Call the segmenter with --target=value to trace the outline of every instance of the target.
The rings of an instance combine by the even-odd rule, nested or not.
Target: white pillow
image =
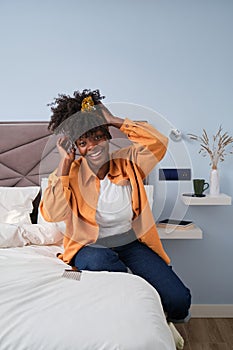
[[[57,222],[51,222],[53,223],[48,222],[45,220],[44,219],[40,212],[40,208],[39,207],[38,214],[37,223],[48,227],[57,228],[60,232],[65,233],[66,227],[65,223],[63,221]],[[42,178],[41,180],[41,184],[42,198],[43,196],[44,192],[48,185],[48,178]]]
[[[2,248],[17,247],[21,247],[27,244],[29,242],[23,236],[19,226],[14,224],[0,223],[0,247]]]
[[[61,244],[64,236],[62,232],[59,231],[55,225],[33,224],[23,224],[20,228],[22,235],[23,239],[29,243],[27,244],[40,245]]]
[[[31,222],[30,214],[33,210],[33,206],[32,202],[36,197],[39,192],[40,188],[39,186],[31,186],[27,187],[0,187],[0,223],[17,224],[24,224],[22,223],[30,224]]]
[[[26,224],[18,225],[14,224],[0,223],[0,248],[21,247],[27,245],[57,245],[62,243],[63,238],[63,234],[54,227],[52,226],[48,227],[43,225],[35,224]]]

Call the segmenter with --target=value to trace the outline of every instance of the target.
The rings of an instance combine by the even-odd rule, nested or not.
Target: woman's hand
[[[57,171],[57,176],[64,176],[69,175],[70,168],[72,164],[75,159],[75,148],[72,146],[67,150],[64,148],[68,141],[68,138],[66,137],[62,137],[58,139],[57,144],[57,148],[59,152],[61,158]]]
[[[74,160],[75,158],[75,149],[70,143],[69,139],[66,137],[60,137],[57,142],[57,146],[61,159],[63,159],[70,160],[71,164]]]
[[[97,110],[99,110],[104,117],[107,123],[107,125],[112,126],[119,128],[120,128],[124,121],[124,120],[120,118],[113,115],[102,102],[99,102],[97,106]]]

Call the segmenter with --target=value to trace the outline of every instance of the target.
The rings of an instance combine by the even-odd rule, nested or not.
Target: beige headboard
[[[0,123],[0,138],[1,142],[0,151],[0,186],[28,186],[39,185],[41,177],[46,176],[54,170],[57,165],[59,157],[55,145],[55,137],[48,132],[48,122],[9,122],[7,123]]]

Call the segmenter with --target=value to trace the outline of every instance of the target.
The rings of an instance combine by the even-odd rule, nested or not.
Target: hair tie
[[[87,96],[89,97],[85,97],[82,102],[81,107],[81,111],[86,111],[91,112],[89,111],[95,110],[94,103],[94,102],[91,96]]]

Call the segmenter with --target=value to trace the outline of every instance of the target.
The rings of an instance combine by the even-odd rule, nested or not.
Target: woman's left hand
[[[97,110],[99,109],[104,117],[107,123],[107,125],[112,126],[119,128],[120,128],[122,124],[125,121],[121,118],[117,117],[112,114],[102,102],[99,102],[97,106]]]

